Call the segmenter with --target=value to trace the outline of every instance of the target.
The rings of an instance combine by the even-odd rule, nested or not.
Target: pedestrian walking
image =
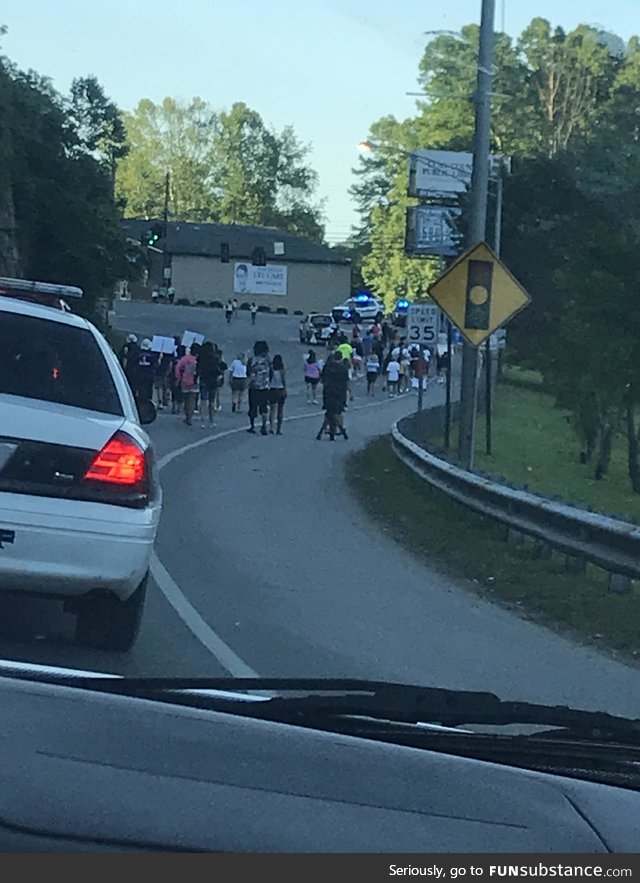
[[[214,348],[216,360],[217,380],[215,392],[214,407],[215,411],[222,411],[221,394],[228,366],[224,359],[224,356],[222,350],[214,344]]]
[[[400,374],[400,364],[398,360],[392,356],[386,367],[387,381],[387,385],[390,397],[395,397],[398,393],[398,389]]]
[[[231,391],[232,403],[232,413],[239,412],[241,408],[244,394],[247,388],[247,367],[246,360],[243,354],[238,354],[229,367],[229,382]]]
[[[259,413],[261,419],[261,435],[268,435],[267,420],[269,408],[269,382],[271,366],[269,358],[269,348],[266,341],[256,341],[253,350],[253,355],[249,360],[247,365],[249,404],[249,418],[250,424],[248,432],[255,433],[255,420]]]
[[[230,324],[234,311],[233,302],[229,299],[225,306],[225,317],[228,325]]]
[[[346,406],[348,381],[348,369],[341,352],[336,350],[323,368],[321,377],[323,385],[323,406],[325,413],[323,423],[317,435],[317,440],[321,440],[323,432],[328,429],[331,442],[335,440],[336,432],[340,432],[344,438],[349,439],[344,424],[344,411]]]
[[[250,306],[251,322],[252,325],[255,325],[258,311],[258,307],[256,303],[252,302]]]
[[[152,352],[152,341],[146,337],[141,343],[135,370],[135,380],[134,391],[136,399],[141,402],[153,400],[153,390],[157,361],[157,354]]]
[[[171,366],[169,379],[170,383],[172,410],[172,414],[179,413],[183,405],[183,398],[181,389],[181,385],[176,374],[176,367],[181,358],[186,354],[186,349],[183,345],[179,343],[179,338],[174,338],[177,342],[173,356],[171,358]]]
[[[140,348],[138,344],[138,337],[132,333],[127,336],[126,342],[120,351],[119,360],[122,367],[133,391],[135,384],[135,378],[138,359]]]
[[[233,314],[235,318],[239,318],[239,312],[238,314],[239,307],[237,298],[234,298],[232,302]]]
[[[410,389],[410,361],[408,349],[404,349],[399,358],[400,369],[399,384],[399,393],[407,393]]]
[[[378,356],[374,352],[368,356],[365,364],[367,387],[367,396],[375,396],[375,384],[380,372],[380,361]]]
[[[321,371],[321,367],[314,350],[310,350],[305,358],[304,369],[304,377],[307,394],[307,400],[308,404],[317,404],[317,389],[320,379]]]
[[[196,356],[188,349],[177,363],[175,370],[175,375],[180,386],[185,415],[184,422],[191,427],[198,394],[197,363]]]
[[[286,371],[281,355],[276,354],[273,358],[270,374],[269,405],[269,432],[274,435],[274,423],[276,426],[276,434],[281,435],[282,430],[284,406],[287,395],[286,382]]]
[[[365,359],[372,354],[373,350],[374,338],[373,333],[370,327],[365,334],[362,342],[363,350],[363,355]]]
[[[153,387],[154,399],[156,406],[159,410],[163,410],[167,406],[170,385],[171,355],[164,353],[158,357],[156,364]]]
[[[214,345],[211,341],[205,341],[197,355],[197,375],[200,404],[199,410],[201,428],[206,426],[205,419],[208,415],[209,428],[214,426],[214,418],[215,404],[218,376],[218,362]]]

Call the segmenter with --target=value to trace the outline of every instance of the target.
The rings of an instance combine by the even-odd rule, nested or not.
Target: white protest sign
[[[154,335],[152,339],[152,344],[151,351],[159,353],[173,354],[175,350],[175,340],[171,337],[158,335]]]
[[[185,331],[182,338],[182,345],[187,348],[191,347],[194,342],[200,345],[204,342],[205,336],[201,334],[195,332],[189,331]]]

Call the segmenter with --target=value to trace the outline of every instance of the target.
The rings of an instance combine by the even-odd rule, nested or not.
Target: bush
[[[259,306],[258,307],[258,312],[266,313],[270,313],[271,312],[271,308],[269,306],[265,305],[261,305]]]
[[[222,309],[223,307],[223,303],[217,300],[216,300],[209,302],[209,304],[208,304],[210,308]]]
[[[247,311],[250,310],[250,303],[248,302],[243,302],[238,309]]]
[[[288,309],[284,307],[281,307],[277,308],[276,313],[282,315],[288,315]]]
[[[207,302],[203,300],[197,300],[195,303],[196,306],[207,306]]]
[[[191,305],[189,299],[185,298],[178,298],[176,302],[177,305],[187,305],[187,306]]]
[[[304,315],[303,311],[301,310],[294,310],[293,316],[300,316]]]

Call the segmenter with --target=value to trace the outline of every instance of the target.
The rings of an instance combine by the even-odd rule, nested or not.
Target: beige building
[[[167,224],[166,263],[170,266],[176,301],[184,298],[192,303],[218,301],[224,303],[231,298],[236,298],[240,305],[254,301],[271,309],[286,308],[289,314],[297,310],[304,312],[324,312],[347,299],[351,292],[351,263],[349,258],[334,249],[294,234],[274,228],[176,222]],[[141,241],[147,231],[155,221],[127,220],[123,222],[123,230],[129,238]],[[162,283],[162,263],[157,257],[151,261],[150,285]],[[155,247],[164,251],[164,241],[161,237]]]

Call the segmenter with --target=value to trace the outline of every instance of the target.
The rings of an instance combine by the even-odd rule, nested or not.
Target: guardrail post
[[[615,593],[625,593],[631,591],[631,579],[625,575],[614,573],[609,573],[608,587],[610,592]]]
[[[533,554],[536,559],[545,560],[551,559],[553,555],[553,547],[542,540],[536,539],[533,548]]]
[[[566,571],[572,573],[586,573],[587,562],[585,558],[567,555],[566,558]]]
[[[524,544],[525,536],[522,532],[512,528],[507,528],[507,542],[512,545],[520,545]]]

